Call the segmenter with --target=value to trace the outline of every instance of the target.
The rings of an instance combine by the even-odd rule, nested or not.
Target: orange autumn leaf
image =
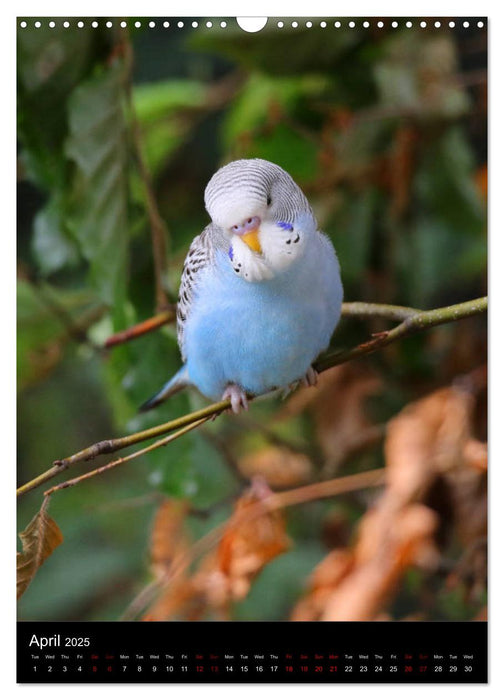
[[[231,600],[240,600],[246,596],[254,579],[269,562],[290,548],[291,542],[286,533],[284,517],[280,511],[256,513],[260,506],[263,495],[269,495],[270,491],[264,482],[256,481],[251,489],[236,502],[234,512],[227,524],[217,550],[209,555],[202,563],[200,570],[195,576],[195,586],[204,593],[215,607],[221,607]]]
[[[382,612],[383,607],[395,590],[405,570],[415,563],[418,557],[424,557],[433,553],[432,539],[437,526],[437,517],[428,507],[419,504],[415,504],[402,509],[395,519],[390,521],[390,528],[384,517],[380,524],[372,517],[362,523],[367,539],[374,538],[376,545],[374,550],[356,547],[354,567],[335,589],[329,599],[321,617],[324,621],[363,621],[376,619]]]
[[[244,598],[247,594],[253,579],[257,576],[266,564],[290,548],[291,543],[286,533],[285,521],[282,513],[278,511],[272,512],[266,512],[258,517],[248,520],[247,515],[251,508],[260,503],[260,498],[252,490],[237,501],[235,507],[234,514],[217,550],[217,566],[227,578],[231,594],[234,599]]]
[[[190,545],[190,540],[185,528],[185,521],[189,508],[188,503],[171,499],[164,499],[156,512],[152,526],[150,548],[151,566],[157,580],[170,576],[177,562],[188,552]],[[142,617],[143,621],[160,621],[167,620],[182,613],[187,617],[189,607],[192,607],[194,591],[190,582],[184,574],[175,577],[173,583],[164,589]]]
[[[312,464],[307,456],[284,447],[272,445],[244,456],[239,462],[239,468],[241,473],[248,478],[259,476],[265,479],[272,488],[283,488],[292,487],[309,481],[312,470]]]
[[[176,558],[186,552],[190,544],[188,535],[185,530],[185,520],[189,510],[188,503],[171,499],[164,499],[156,512],[151,532],[150,553],[152,569],[156,575],[161,575],[167,572]]]
[[[465,464],[464,452],[466,444],[470,439],[470,425],[474,399],[470,392],[454,387],[441,389],[420,400],[409,405],[388,423],[384,449],[387,468],[387,485],[405,503],[415,500],[426,491],[436,476],[461,467]]]
[[[350,550],[338,549],[329,553],[316,567],[310,577],[308,592],[298,601],[291,615],[291,621],[314,621],[318,620],[326,607],[329,599],[338,585],[349,572],[353,565],[353,554]]]
[[[481,485],[486,459],[486,446],[471,436],[474,396],[460,384],[437,391],[407,406],[388,424],[384,448],[386,467],[386,487],[374,505],[361,518],[354,545],[346,550],[339,549],[332,553],[338,563],[345,562],[345,567],[334,568],[330,557],[324,564],[333,574],[333,579],[328,578],[325,586],[320,584],[314,572],[309,591],[299,602],[292,615],[292,619],[355,620],[375,620],[385,613],[384,607],[395,591],[407,569],[414,565],[429,570],[437,564],[438,554],[434,539],[439,525],[439,516],[422,502],[435,482],[441,478],[453,494],[454,512],[460,521],[470,524],[470,530],[477,538],[484,535],[485,522],[480,517],[484,510],[478,506],[484,495]]]

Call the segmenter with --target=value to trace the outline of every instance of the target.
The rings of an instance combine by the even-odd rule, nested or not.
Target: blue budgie
[[[303,193],[288,173],[276,164],[260,159],[233,161],[216,172],[205,189],[205,205],[212,222],[192,242],[184,264],[177,309],[178,341],[184,365],[160,391],[142,406],[143,411],[152,408],[186,386],[194,386],[205,396],[214,400],[229,398],[233,412],[248,408],[247,394],[258,395],[274,389],[288,388],[300,382],[313,386],[318,378],[311,364],[327,346],[340,317],[343,292],[338,261],[330,240],[318,230],[313,212]]]

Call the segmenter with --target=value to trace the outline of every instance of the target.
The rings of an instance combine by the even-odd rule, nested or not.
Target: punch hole
[[[323,22],[320,22],[320,27],[322,28],[326,28],[327,24],[325,21],[321,21]]]
[[[243,30],[250,33],[254,33],[260,31],[266,26],[268,19],[267,17],[238,17],[237,20],[238,26]]]

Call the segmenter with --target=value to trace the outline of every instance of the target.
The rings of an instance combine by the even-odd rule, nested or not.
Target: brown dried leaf
[[[271,493],[266,485],[256,482],[252,488],[236,502],[234,513],[229,521],[216,552],[211,554],[203,563],[195,579],[198,589],[204,592],[214,606],[223,606],[227,601],[243,599],[247,595],[253,580],[269,562],[290,548],[291,542],[286,533],[284,517],[279,511],[269,512],[265,511],[256,517],[249,518],[251,510],[255,510],[262,499],[262,492]]]
[[[175,559],[187,551],[190,545],[189,538],[185,531],[184,524],[189,508],[187,502],[170,499],[164,499],[157,511],[154,520],[151,533],[151,543],[150,550],[152,567],[155,574],[159,577],[169,571]]]
[[[334,590],[320,618],[327,621],[359,621],[374,620],[382,611],[383,606],[393,592],[405,570],[419,559],[433,553],[432,539],[437,526],[437,518],[431,510],[421,504],[414,504],[402,509],[392,525],[392,519],[377,517],[375,512],[372,517],[366,516],[361,524],[361,530],[368,530],[365,537],[368,541],[374,537],[377,546],[373,551],[366,547],[357,547],[355,551],[355,562],[351,571]]]
[[[353,553],[347,550],[340,549],[330,552],[314,570],[310,578],[308,591],[297,603],[291,615],[291,621],[315,621],[319,619],[335,589],[352,568],[353,564]]]
[[[44,501],[39,511],[24,530],[19,535],[22,543],[23,551],[17,553],[17,599],[21,597],[33,579],[37,571],[44,562],[63,541],[63,536],[57,524],[47,513],[47,501]]]
[[[418,499],[426,490],[437,475],[458,468],[464,464],[464,448],[470,436],[470,421],[473,405],[473,398],[470,393],[451,386],[437,391],[423,399],[409,405],[388,423],[384,449],[387,468],[387,482],[389,487],[404,504]]]
[[[464,459],[466,464],[474,470],[482,472],[486,472],[488,467],[488,445],[473,438],[468,440],[464,447]]]
[[[167,498],[163,500],[155,515],[151,533],[151,544],[150,549],[152,569],[157,579],[169,576],[173,569],[174,564],[187,552],[190,546],[189,537],[185,530],[185,520],[190,507],[187,502]],[[149,608],[142,619],[146,621],[166,621],[176,615],[189,616],[189,610],[192,606],[195,592],[191,583],[185,575],[178,575]],[[192,611],[191,616],[197,616],[196,612]]]
[[[244,456],[239,462],[239,469],[244,476],[251,479],[256,476],[263,477],[272,488],[282,488],[293,487],[309,481],[312,470],[311,462],[307,456],[284,447],[276,446],[270,446]]]

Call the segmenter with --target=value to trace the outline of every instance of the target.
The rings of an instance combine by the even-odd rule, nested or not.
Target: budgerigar
[[[273,389],[287,388],[296,383],[315,384],[317,375],[311,364],[327,346],[340,317],[343,291],[338,260],[330,240],[317,229],[317,223],[306,197],[288,173],[276,164],[260,159],[235,160],[216,172],[205,189],[205,205],[212,222],[192,242],[184,264],[177,309],[178,341],[184,365],[166,385],[143,406],[144,410],[154,407],[185,386],[192,385],[208,398],[216,400],[229,398],[234,413],[248,407],[247,394],[259,395]]]

